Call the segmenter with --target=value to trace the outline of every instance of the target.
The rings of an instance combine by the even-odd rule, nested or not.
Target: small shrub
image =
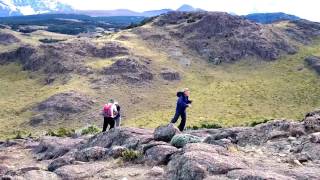
[[[251,122],[249,125],[252,127],[254,127],[260,124],[266,123],[271,120],[267,119],[263,119],[265,120],[255,121]]]
[[[48,131],[46,134],[48,136],[64,137],[70,137],[75,134],[75,130],[74,129],[70,129],[60,128],[56,131],[54,131],[50,129]]]
[[[13,139],[23,139],[22,135],[23,137],[22,133],[23,134],[21,131],[17,131],[16,130],[15,135]]]
[[[205,129],[215,129],[222,128],[222,126],[218,124],[212,123],[213,124],[207,123],[203,123],[198,126],[196,125],[190,126],[189,126],[186,128],[192,130]]]
[[[142,157],[143,157],[142,153],[138,151],[128,149],[128,150],[123,151],[121,154],[122,159],[125,161],[133,161]]]
[[[101,130],[101,129],[94,125],[92,125],[86,128],[82,129],[81,134],[83,135],[92,134],[96,134],[102,131]]]
[[[191,135],[187,134],[178,134],[176,135],[172,138],[170,143],[174,146],[178,148],[180,148],[184,146],[189,143],[198,143],[202,141],[202,139],[196,136]]]

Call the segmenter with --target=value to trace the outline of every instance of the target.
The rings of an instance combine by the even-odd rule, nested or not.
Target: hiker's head
[[[109,99],[109,103],[114,103],[114,99]]]
[[[183,91],[185,96],[189,96],[190,94],[190,90],[187,88],[186,87]]]

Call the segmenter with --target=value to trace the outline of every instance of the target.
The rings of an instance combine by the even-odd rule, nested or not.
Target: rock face
[[[181,78],[179,73],[172,69],[163,69],[160,74],[161,74],[161,76],[164,80],[171,81],[180,80]]]
[[[165,29],[174,38],[178,39],[189,48],[210,61],[216,64],[238,60],[249,56],[253,56],[261,58],[265,60],[276,60],[283,52],[291,54],[296,52],[296,48],[289,43],[287,35],[279,29],[275,29],[268,26],[255,23],[245,19],[243,17],[230,15],[226,13],[218,12],[195,12],[191,13],[183,12],[173,12],[160,16],[154,20],[153,25]]]
[[[118,79],[120,79],[124,80],[129,83],[147,82],[151,80],[153,80],[154,76],[151,71],[149,67],[150,61],[147,60],[142,58],[138,58],[132,57],[134,58],[123,58],[118,60],[113,64],[109,67],[104,68],[103,73],[103,74],[111,76],[114,82]]]
[[[300,122],[285,120],[276,120],[250,127],[223,128],[217,129],[204,129],[187,131],[187,134],[179,133],[173,125],[161,126],[154,131],[145,129],[129,128],[117,128],[88,138],[84,137],[72,138],[43,137],[38,140],[29,139],[15,140],[0,144],[0,174],[1,178],[25,179],[40,179],[44,177],[55,179],[100,179],[104,178],[115,179],[124,178],[131,179],[177,179],[186,180],[219,179],[270,179],[281,180],[286,179],[290,180],[319,179],[320,173],[320,134],[320,112],[316,110],[307,114],[304,120]],[[122,157],[123,161],[113,160]],[[131,162],[122,162],[132,158]],[[171,140],[171,144],[166,143]],[[139,154],[144,158],[139,158]]]
[[[89,96],[73,91],[69,91],[71,92],[68,92],[57,94],[38,104],[33,110],[38,115],[33,116],[31,119],[30,123],[32,126],[36,126],[41,124],[44,123],[50,123],[50,121],[52,121],[64,119],[68,120],[73,116],[71,115],[76,115],[89,109],[91,109],[94,104],[94,102]]]
[[[313,69],[319,74],[320,74],[320,57],[314,56],[310,56],[306,58],[305,57],[305,61],[307,64],[309,66]]]

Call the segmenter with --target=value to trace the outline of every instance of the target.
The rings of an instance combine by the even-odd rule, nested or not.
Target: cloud
[[[283,12],[296,15],[300,17],[315,21],[320,21],[320,14],[318,9],[320,6],[320,1],[316,0],[59,0],[71,5],[77,9],[105,10],[120,9],[128,9],[136,11],[140,11],[159,9],[167,8],[176,9],[183,4],[188,4],[198,8],[200,8],[211,11],[219,11],[232,12],[241,15],[248,14],[254,12]]]

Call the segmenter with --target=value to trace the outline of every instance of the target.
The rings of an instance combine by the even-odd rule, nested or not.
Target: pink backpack
[[[114,104],[108,103],[110,104],[106,104],[103,109],[103,116],[106,117],[112,117],[112,105]]]

